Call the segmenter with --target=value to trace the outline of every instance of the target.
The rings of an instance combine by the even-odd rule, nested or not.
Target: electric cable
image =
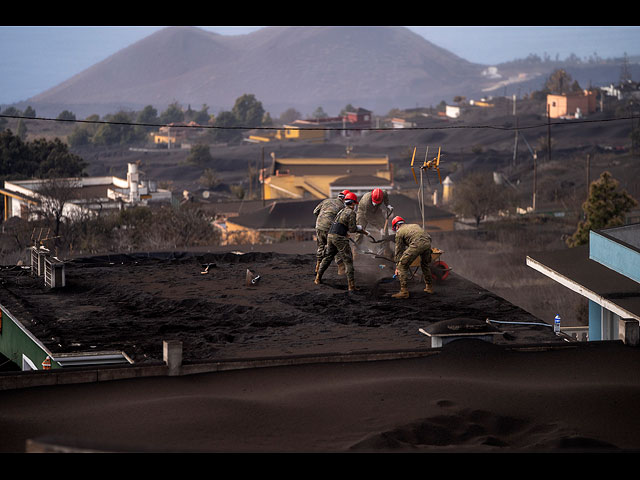
[[[303,130],[338,131],[381,131],[433,130],[462,129],[491,129],[505,131],[518,131],[553,126],[563,126],[593,123],[599,123],[640,119],[636,114],[631,116],[602,119],[584,119],[560,122],[549,122],[525,126],[473,125],[453,125],[393,128],[395,127],[320,127],[306,126],[294,127]],[[0,114],[0,118],[14,118],[30,120],[98,124],[150,127],[159,128],[159,127],[232,130],[283,130],[284,126],[259,126],[255,127],[243,126],[190,125],[164,124],[152,123],[120,122],[105,120],[90,120],[64,119],[41,117],[24,117],[17,115],[8,115]]]

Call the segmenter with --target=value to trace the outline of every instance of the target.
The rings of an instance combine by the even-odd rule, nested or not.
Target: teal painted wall
[[[640,283],[640,253],[634,250],[601,235],[594,231],[590,231],[589,248],[589,258],[607,267],[635,281]]]
[[[38,370],[42,370],[42,363],[49,354],[17,325],[12,317],[7,312],[4,306],[0,305],[1,315],[0,340],[0,352],[20,368],[23,364],[22,355],[26,355],[34,364]],[[52,361],[52,368],[61,368],[58,364]]]
[[[601,340],[602,320],[602,307],[595,302],[589,299],[589,341],[594,341]]]

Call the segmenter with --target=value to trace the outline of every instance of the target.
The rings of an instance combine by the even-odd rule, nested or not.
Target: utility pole
[[[252,165],[252,161],[250,159],[248,162],[248,168],[247,175],[248,173],[249,193],[249,199],[252,199],[253,181],[251,170]]]
[[[264,145],[262,148],[262,168],[261,172],[262,182],[262,202],[263,208],[265,205],[265,178],[264,157]]]
[[[550,120],[550,106],[551,105],[547,104],[547,116],[548,120],[547,139],[547,161],[549,164],[551,157],[551,140],[550,127],[551,129]]]
[[[513,163],[514,168],[517,164],[518,143],[518,120],[516,117],[516,124],[515,139],[514,146]]]
[[[534,151],[533,158],[533,189],[532,206],[534,213],[536,210],[536,204],[537,182],[537,151]]]
[[[586,175],[587,195],[587,200],[589,196],[590,182],[590,154],[587,154],[587,158]]]
[[[514,144],[513,163],[513,167],[515,167],[517,163],[517,159],[518,137],[518,118],[516,115],[516,96],[514,93],[513,98],[513,114],[516,118],[515,142]]]

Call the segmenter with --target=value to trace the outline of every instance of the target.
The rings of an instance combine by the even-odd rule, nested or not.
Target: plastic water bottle
[[[557,335],[558,334],[560,333],[560,329],[561,317],[558,315],[555,316],[554,325],[554,331]]]

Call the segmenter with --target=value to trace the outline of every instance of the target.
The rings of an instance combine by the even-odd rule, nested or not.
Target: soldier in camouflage
[[[394,260],[397,265],[396,271],[399,278],[401,291],[391,296],[395,298],[409,298],[408,283],[410,276],[409,268],[416,258],[420,257],[420,265],[425,282],[425,287],[424,291],[428,293],[433,293],[433,281],[430,266],[432,253],[431,246],[431,236],[426,232],[417,224],[406,224],[402,217],[396,216],[392,222],[392,230],[396,232],[395,239],[395,255]]]
[[[355,194],[351,192],[345,195],[344,202],[345,206],[337,215],[329,230],[326,249],[315,279],[316,284],[322,283],[322,276],[332,261],[337,255],[342,258],[345,265],[348,282],[348,290],[351,291],[355,290],[355,274],[352,253],[349,242],[348,234],[360,232],[368,234],[362,227],[356,224],[356,214],[354,210],[355,206],[358,202]]]
[[[389,197],[387,192],[377,188],[372,191],[364,194],[359,203],[357,213],[356,222],[364,228],[370,226],[380,231],[377,233],[386,234],[383,231],[387,220],[393,212],[393,208],[389,203]],[[356,235],[355,241],[356,245],[360,245],[364,235]]]
[[[327,242],[327,238],[328,232],[338,212],[344,208],[343,200],[345,196],[350,191],[344,190],[338,194],[337,198],[328,198],[321,201],[315,208],[313,212],[316,217],[316,236],[317,240],[316,261],[315,273],[317,273],[320,263],[322,260]],[[336,262],[338,266],[338,274],[344,274],[345,268],[342,259],[338,258]]]

